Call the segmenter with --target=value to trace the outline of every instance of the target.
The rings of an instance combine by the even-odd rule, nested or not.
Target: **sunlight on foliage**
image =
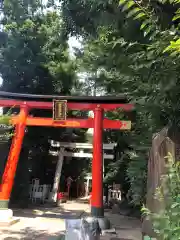
[[[145,206],[143,206],[142,211],[143,215],[147,217],[153,224],[153,228],[155,232],[157,235],[157,239],[170,240],[175,240],[179,239],[180,233],[180,166],[179,162],[175,162],[170,152],[166,158],[167,159],[166,170],[166,174],[162,177],[160,186],[159,187],[156,192],[155,198],[159,201],[165,203],[165,205],[163,209],[162,209],[157,213],[153,213],[148,210]]]
[[[0,116],[0,124],[10,125],[11,116],[5,114],[5,115]]]
[[[144,31],[144,36],[148,36],[150,40],[151,39],[161,35],[161,28],[159,24],[159,16],[155,14],[155,12],[151,4],[151,2],[147,2],[143,1],[142,2],[134,0],[120,0],[119,3],[122,8],[121,10],[122,12],[126,11],[126,16],[127,18],[131,17],[135,20],[139,20],[141,22],[141,26],[140,29]],[[166,47],[163,52],[169,52],[173,56],[179,56],[180,54],[180,40],[178,30],[179,32],[179,27],[180,25],[175,25],[175,21],[179,20],[180,18],[180,6],[179,8],[180,1],[178,0],[158,0],[161,4],[165,5],[166,4],[170,4],[178,7],[172,19],[172,24],[171,29],[176,31],[175,32],[175,36],[172,35],[171,39],[169,43],[166,44],[170,45]],[[171,32],[166,31],[166,35],[167,35],[171,36]]]

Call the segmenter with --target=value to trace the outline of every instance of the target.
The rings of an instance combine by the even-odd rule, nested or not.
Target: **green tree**
[[[48,5],[42,5],[42,1],[38,0],[29,1],[25,0],[11,1],[5,0],[2,7],[3,15],[1,23],[3,24],[1,35],[3,36],[0,47],[0,70],[3,80],[2,90],[13,92],[39,94],[61,94],[65,95],[70,93],[73,88],[76,81],[76,64],[70,57],[67,42],[68,38],[64,30],[64,25],[59,10],[55,6],[52,8],[53,1],[48,1]],[[23,203],[28,195],[27,186],[31,176],[30,170],[33,170],[33,174],[38,174],[43,178],[44,172],[38,170],[38,165],[43,166],[48,162],[43,159],[48,158],[49,146],[49,139],[54,139],[58,140],[64,136],[65,130],[39,127],[29,127],[25,137],[19,162],[15,182],[15,187],[11,198],[19,200],[21,198]],[[53,114],[48,111],[34,111],[31,112],[35,116],[50,116]]]
[[[122,149],[119,149],[120,153],[110,170],[109,174],[114,173],[113,169],[117,169],[117,174],[121,171],[120,164],[123,161],[127,161],[126,172],[126,177],[130,184],[130,191],[133,203],[137,205],[142,204],[145,195],[148,154],[152,139],[152,135],[166,125],[177,128],[179,124],[179,70],[179,66],[178,51],[173,51],[172,47],[178,47],[178,36],[179,27],[178,22],[179,16],[178,1],[153,1],[148,2],[144,1],[140,2],[131,0],[114,1],[78,1],[74,2],[70,1],[65,1],[63,6],[64,12],[64,17],[72,34],[82,34],[84,41],[84,45],[81,52],[77,54],[81,60],[82,64],[87,72],[92,72],[92,69],[99,73],[95,83],[104,89],[105,94],[115,94],[124,93],[128,94],[130,101],[136,104],[136,112],[130,116],[126,116],[134,121],[131,133],[119,135],[129,146],[124,150],[126,154],[122,154]],[[118,139],[118,137],[114,138],[112,133],[109,133],[109,139]],[[115,117],[121,119],[122,113],[117,116],[113,114],[111,118]],[[81,4],[78,13],[73,10]],[[88,18],[87,25],[85,20],[81,21],[81,19]],[[166,52],[171,51],[171,56]]]
[[[6,0],[3,9],[4,15],[3,22],[6,38],[1,47],[1,66],[0,70],[3,80],[3,89],[8,91],[19,92],[38,93],[51,94],[55,92],[66,94],[70,91],[74,83],[75,77],[75,64],[69,57],[67,41],[67,37],[64,32],[64,27],[59,12],[56,10],[43,11],[40,6],[41,1],[33,1],[30,5],[28,1],[10,1]]]
[[[157,189],[154,197],[155,197],[156,201],[160,204],[160,208],[158,212],[152,212],[144,207],[142,209],[143,214],[147,217],[147,219],[151,220],[156,237],[158,239],[170,240],[171,239],[179,239],[180,234],[179,221],[180,197],[179,192],[179,188],[180,178],[179,180],[180,172],[179,163],[175,161],[170,153],[169,153],[167,157],[166,169],[166,173],[162,176],[159,188]]]

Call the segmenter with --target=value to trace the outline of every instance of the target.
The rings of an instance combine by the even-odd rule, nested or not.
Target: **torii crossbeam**
[[[104,118],[104,111],[111,111],[118,108],[122,109],[125,111],[129,111],[133,109],[133,105],[128,103],[126,96],[110,97],[97,97],[53,96],[22,94],[3,92],[0,91],[0,107],[20,107],[20,113],[16,116],[12,116],[11,123],[15,125],[15,132],[9,154],[0,186],[0,209],[8,209],[8,205],[14,181],[15,174],[23,140],[26,126],[48,126],[57,127],[80,128],[94,128],[93,147],[92,176],[92,191],[91,212],[92,216],[99,218],[104,218],[103,199],[103,146],[102,144],[103,128],[127,130],[130,130],[131,126],[131,122],[127,121],[111,120]],[[83,110],[94,111],[94,118],[84,119],[66,119],[66,110]],[[31,109],[48,109],[52,110],[52,118],[45,118],[28,116]]]

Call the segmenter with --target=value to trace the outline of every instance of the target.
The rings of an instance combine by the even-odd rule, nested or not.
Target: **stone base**
[[[97,218],[99,223],[99,225],[102,231],[104,231],[110,229],[111,229],[111,224],[109,219],[105,217],[101,218]]]
[[[20,221],[20,219],[18,218],[13,217],[13,211],[10,209],[0,209],[0,227],[3,226],[10,226]]]
[[[99,218],[101,217],[88,217],[86,218],[87,222],[90,222],[94,220],[94,219],[98,220],[99,226],[101,229],[101,231],[105,231],[111,229],[111,224],[108,218],[104,217]]]

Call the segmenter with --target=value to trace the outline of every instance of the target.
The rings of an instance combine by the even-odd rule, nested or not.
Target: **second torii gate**
[[[93,157],[92,153],[78,152],[70,152],[64,151],[65,148],[69,148],[84,149],[82,150],[89,149],[93,149],[93,145],[89,143],[81,143],[63,142],[59,142],[51,140],[50,142],[52,147],[56,148],[60,148],[60,151],[50,151],[48,152],[54,156],[58,156],[58,160],[57,162],[56,169],[52,191],[49,197],[49,201],[52,202],[56,202],[57,198],[57,193],[60,181],[61,174],[63,162],[65,156],[75,157],[82,158],[91,158]],[[113,150],[114,148],[117,144],[115,143],[111,143],[109,144],[103,144],[103,150]],[[113,159],[115,155],[111,154],[107,154],[103,153],[103,174],[104,172],[104,159]]]
[[[3,221],[3,215],[7,221],[7,216],[12,217],[10,213],[5,210],[8,210],[8,205],[14,181],[17,166],[25,131],[26,126],[40,126],[57,127],[80,128],[94,128],[93,141],[93,150],[92,173],[92,191],[91,212],[92,216],[100,219],[104,219],[103,198],[103,157],[102,144],[103,128],[110,129],[120,129],[129,130],[131,127],[131,122],[129,121],[110,120],[104,117],[104,111],[111,111],[118,108],[122,109],[126,111],[132,110],[133,105],[127,103],[127,98],[123,96],[113,97],[97,97],[55,96],[35,95],[0,92],[0,106],[5,107],[19,107],[21,112],[16,116],[12,116],[11,121],[15,126],[15,132],[9,154],[0,186],[0,221]],[[66,119],[67,110],[85,110],[94,112],[94,119]],[[28,116],[31,109],[51,109],[53,117],[51,118],[45,118]]]

